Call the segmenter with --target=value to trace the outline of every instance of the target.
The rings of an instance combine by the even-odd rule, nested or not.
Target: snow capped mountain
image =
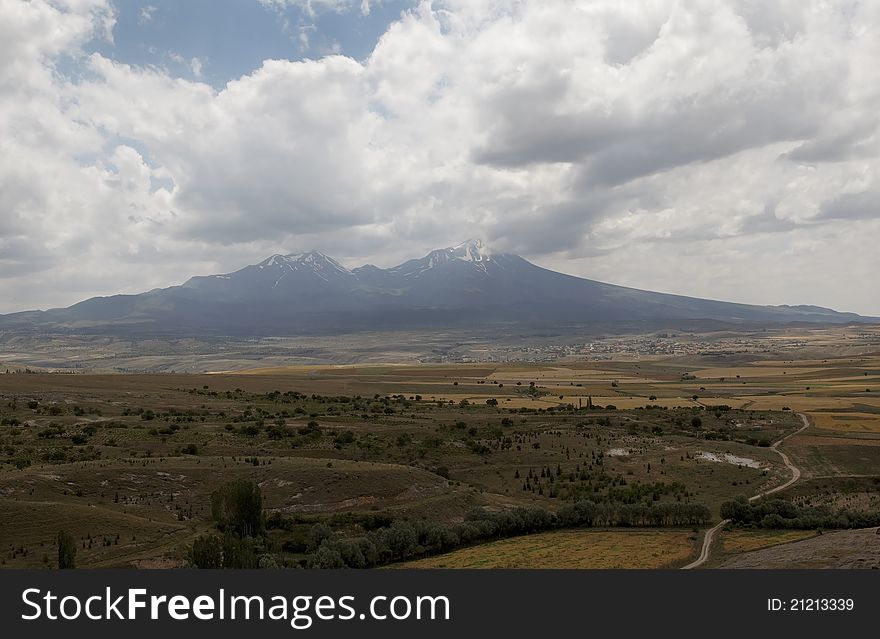
[[[479,238],[474,240],[469,240],[463,243],[449,249],[444,249],[448,252],[451,252],[454,258],[470,262],[476,262],[489,261],[491,254],[488,246],[483,243]]]
[[[317,251],[312,251],[307,253],[284,255],[276,254],[256,265],[257,269],[280,273],[279,278],[275,284],[289,272],[296,273],[310,273],[325,281],[340,277],[345,278],[351,277],[352,273],[335,260]],[[230,276],[215,276],[220,278]]]
[[[138,334],[226,334],[294,335],[304,331],[329,333],[359,330],[484,327],[490,324],[552,327],[566,325],[633,323],[659,323],[692,320],[732,323],[755,323],[880,321],[816,307],[752,306],[642,291],[562,274],[541,268],[516,255],[491,251],[481,240],[473,239],[385,269],[370,265],[349,269],[318,251],[274,256],[231,273],[192,277],[183,284],[142,294],[94,298],[64,309],[0,316],[0,328],[12,328]]]
[[[384,269],[368,265],[349,270],[334,259],[317,251],[289,255],[275,254],[258,263],[230,273],[194,277],[183,284],[183,288],[220,296],[225,299],[270,295],[292,295],[297,293],[324,296],[328,290],[350,293],[356,296],[367,290],[389,289],[397,291],[417,287],[426,280],[438,278],[454,285],[457,278],[450,279],[451,273],[457,273],[458,277],[470,278],[488,275],[489,269],[510,256],[492,257],[487,246],[481,240],[470,240],[456,246],[434,250],[423,258],[410,260],[396,267]]]
[[[501,266],[513,256],[505,254],[493,255],[488,246],[480,239],[466,241],[456,246],[433,250],[423,258],[410,260],[396,267],[387,270],[389,274],[402,276],[407,279],[412,279],[420,276],[434,269],[449,267],[456,268],[463,272],[469,271],[489,274],[492,268]]]
[[[276,254],[270,257],[256,265],[259,269],[266,269],[273,268],[293,271],[308,270],[323,276],[330,274],[334,276],[343,275],[350,275],[350,271],[333,259],[317,251],[312,251],[307,253],[284,255]]]
[[[431,266],[447,263],[454,260],[466,262],[479,263],[489,262],[491,259],[491,253],[487,245],[482,242],[482,240],[477,239],[467,241],[455,246],[431,251],[424,259],[428,260]]]
[[[286,297],[298,292],[320,295],[329,290],[347,289],[353,282],[355,278],[351,272],[335,260],[317,251],[285,255],[276,254],[258,263],[230,273],[207,276],[196,276],[184,283],[181,288],[192,290],[201,295],[218,296],[223,299],[241,299],[265,296]]]

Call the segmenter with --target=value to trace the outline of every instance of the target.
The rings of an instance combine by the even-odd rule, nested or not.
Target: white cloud
[[[191,69],[194,77],[197,79],[201,79],[203,76],[203,63],[201,59],[197,57],[192,57],[189,63]]]
[[[370,11],[369,0],[259,0],[260,4],[269,9],[276,10],[280,10],[291,6],[300,8],[305,14],[311,17],[315,17],[319,13],[327,11],[332,11],[338,13],[344,13],[359,5],[363,15],[368,15]]]
[[[880,315],[880,300],[870,279],[878,270],[880,178],[880,86],[873,77],[880,50],[880,5],[872,3],[730,2],[516,2],[448,0],[421,4],[389,27],[370,57],[361,63],[339,55],[300,62],[270,61],[218,91],[199,82],[201,59],[181,60],[195,80],[175,77],[163,69],[131,67],[96,54],[84,59],[85,80],[69,80],[55,70],[58,56],[77,53],[89,38],[107,33],[114,14],[107,3],[0,0],[0,87],[9,97],[0,108],[0,311],[70,303],[90,294],[141,290],[182,281],[192,274],[235,268],[277,250],[320,248],[353,264],[369,261],[384,265],[475,234],[561,270],[629,285],[718,298],[767,303],[815,303]],[[358,2],[298,2],[307,10],[348,10]]]
[[[138,16],[138,23],[142,25],[152,22],[154,15],[158,8],[153,5],[147,5],[142,7]]]

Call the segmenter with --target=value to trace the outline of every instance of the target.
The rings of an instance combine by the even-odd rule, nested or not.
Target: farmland
[[[517,568],[522,567],[556,569],[621,569],[678,567],[694,553],[694,535],[688,531],[669,531],[663,530],[595,531],[567,530],[531,535],[493,542],[395,566],[402,568]]]
[[[79,566],[185,566],[194,538],[214,532],[210,495],[225,483],[239,478],[259,484],[267,519],[266,546],[283,565],[301,565],[315,549],[314,529],[325,525],[334,539],[362,538],[387,521],[460,529],[476,510],[499,513],[531,507],[554,513],[578,501],[627,505],[703,505],[717,521],[721,503],[739,495],[750,496],[785,482],[791,475],[769,445],[801,428],[800,412],[811,424],[780,447],[803,472],[800,480],[778,495],[802,505],[874,510],[880,506],[880,357],[868,347],[847,345],[844,357],[817,338],[815,345],[774,355],[771,342],[764,353],[712,354],[584,361],[430,364],[295,365],[203,374],[107,374],[36,371],[0,374],[0,543],[5,567],[51,567],[55,561],[55,534],[64,527],[77,540]],[[576,565],[615,566],[615,552],[642,534],[669,551],[630,556],[641,566],[677,565],[698,552],[694,525],[671,529],[557,530],[497,541],[480,537],[458,551],[446,543],[424,550],[428,564],[465,565],[493,561],[480,553],[494,544],[525,544],[555,567],[553,556],[569,555]],[[725,557],[754,550],[754,545],[723,540]],[[593,555],[568,552],[578,535],[587,535]],[[511,550],[504,564],[517,565]]]
[[[880,568],[880,545],[876,528],[855,530],[837,531],[811,536],[802,540],[770,545],[765,547],[737,554],[724,560],[718,567],[729,568],[850,568],[876,569]]]

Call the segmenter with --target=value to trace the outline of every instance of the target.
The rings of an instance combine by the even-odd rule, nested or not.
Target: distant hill
[[[760,306],[723,302],[638,290],[558,273],[538,266],[514,254],[492,253],[482,241],[472,240],[454,247],[434,250],[425,256],[386,270],[370,265],[350,270],[320,252],[272,256],[263,261],[228,274],[193,277],[181,285],[137,294],[93,298],[63,309],[24,312],[0,316],[0,329],[98,333],[127,335],[152,334],[282,335],[399,329],[486,328],[492,325],[553,327],[566,325],[661,324],[679,321],[700,321],[730,324],[756,324],[876,322],[880,320],[815,306]]]

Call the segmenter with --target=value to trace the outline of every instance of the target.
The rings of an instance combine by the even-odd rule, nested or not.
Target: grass
[[[0,504],[0,538],[2,542],[2,567],[43,568],[53,567],[57,561],[56,534],[62,529],[71,534],[77,542],[77,565],[93,567],[109,567],[130,565],[134,561],[154,558],[167,552],[182,556],[196,534],[196,527],[175,523],[156,521],[146,517],[72,503],[44,501],[39,502],[2,500]]]
[[[874,569],[880,568],[880,546],[876,528],[832,531],[787,543],[775,544],[758,549],[728,556],[722,559],[719,565],[725,568],[815,569],[820,568],[841,568]]]
[[[563,530],[513,538],[475,546],[436,556],[395,565],[399,568],[539,568],[560,569],[635,569],[676,567],[683,564],[696,553],[696,536],[691,532],[679,530],[615,530],[609,531]]]
[[[814,421],[817,431],[849,435],[864,433],[880,434],[880,416],[860,413],[842,412],[814,412],[809,415]]]
[[[880,439],[865,439],[837,437],[824,437],[812,435],[808,431],[802,436],[793,437],[784,444],[784,450],[791,455],[793,462],[802,469],[804,478],[861,475],[876,475],[880,470]]]
[[[92,549],[81,550],[80,565],[141,565],[148,559],[183,560],[187,540],[210,527],[210,493],[221,483],[239,477],[260,482],[266,508],[297,517],[303,527],[344,514],[384,513],[397,518],[443,523],[457,522],[473,507],[539,506],[551,511],[578,498],[601,499],[613,479],[618,488],[649,484],[678,484],[682,487],[656,496],[705,503],[717,514],[720,503],[739,494],[752,495],[790,477],[776,453],[755,443],[775,441],[801,425],[794,411],[808,410],[816,425],[781,445],[804,472],[803,478],[877,474],[880,467],[880,397],[867,395],[857,385],[878,386],[879,357],[803,362],[756,360],[731,365],[679,358],[547,364],[412,365],[269,368],[247,374],[185,375],[0,374],[0,418],[9,420],[0,433],[0,548],[7,553],[6,566],[42,566],[59,527],[72,526],[79,542],[92,536]],[[617,549],[633,553],[639,565],[666,565],[680,554],[680,531],[559,531],[499,544],[519,544],[538,561],[609,567],[627,559]],[[762,462],[760,470],[699,460],[699,452],[728,453]],[[618,410],[559,410],[564,404],[585,405],[590,398],[595,405],[615,404]],[[866,488],[848,499],[871,503],[875,494]],[[289,434],[273,438],[268,431],[279,421]],[[362,534],[354,524],[337,528],[340,534]],[[273,391],[302,393],[294,400],[270,395]],[[310,420],[320,423],[320,433],[303,432]],[[630,451],[625,457],[607,456],[615,447]],[[703,421],[700,431],[690,427],[695,415]],[[113,545],[96,547],[103,537],[113,537]],[[730,441],[706,438],[707,433],[730,437]],[[727,404],[730,412],[703,408]],[[532,381],[537,387],[534,398],[526,394]],[[497,398],[498,407],[485,405],[488,398]],[[476,557],[471,547],[461,557]],[[682,380],[685,371],[698,378]],[[672,559],[661,549],[668,543]],[[647,404],[670,407],[644,409]]]
[[[801,540],[816,536],[817,532],[809,530],[731,530],[722,532],[720,538],[722,551],[726,554],[736,554],[755,550],[767,547]]]

